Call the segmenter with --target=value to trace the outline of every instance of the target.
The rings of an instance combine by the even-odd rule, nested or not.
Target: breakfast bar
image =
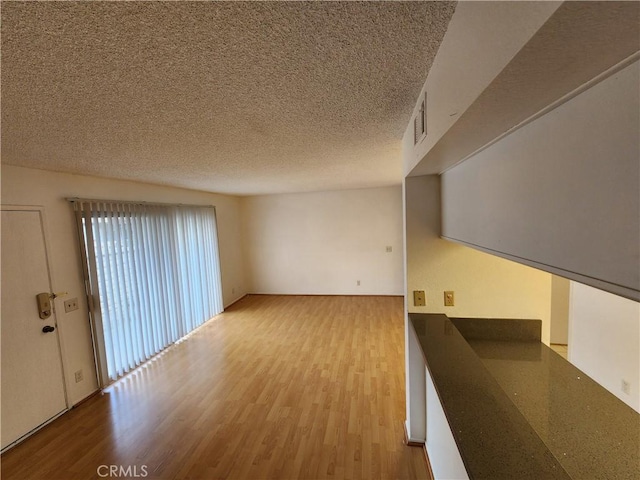
[[[540,324],[538,320],[450,319],[444,314],[409,314],[410,332],[418,342],[424,359],[426,402],[426,446],[435,478],[506,479],[636,479],[640,471],[640,415],[540,341]]]

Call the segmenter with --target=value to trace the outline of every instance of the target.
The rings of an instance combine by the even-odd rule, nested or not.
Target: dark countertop
[[[637,479],[640,475],[640,415],[546,346],[530,339],[501,341],[477,339],[483,336],[472,335],[473,339],[466,340],[450,319],[440,314],[409,314],[410,319],[424,354],[425,360],[469,476],[473,479],[600,479]],[[469,319],[464,319],[463,331],[477,333],[477,329],[469,327]]]

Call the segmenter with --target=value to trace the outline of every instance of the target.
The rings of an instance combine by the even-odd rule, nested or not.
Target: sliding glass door
[[[195,207],[96,201],[73,199],[83,252],[96,358],[101,386],[106,386],[222,311],[222,300],[215,209],[211,207]]]

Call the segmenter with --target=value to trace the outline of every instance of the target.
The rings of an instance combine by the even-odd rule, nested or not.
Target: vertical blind
[[[215,209],[208,207],[197,207],[143,204],[109,201],[73,200],[83,254],[96,358],[101,385],[105,386],[139,365],[223,310]]]

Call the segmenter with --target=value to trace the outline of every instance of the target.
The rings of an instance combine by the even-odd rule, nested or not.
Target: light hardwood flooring
[[[99,465],[131,467],[129,478],[166,479],[358,479],[429,478],[421,448],[404,446],[404,355],[403,302],[401,297],[248,296],[152,361],[58,419],[1,457],[2,479],[97,479]]]

